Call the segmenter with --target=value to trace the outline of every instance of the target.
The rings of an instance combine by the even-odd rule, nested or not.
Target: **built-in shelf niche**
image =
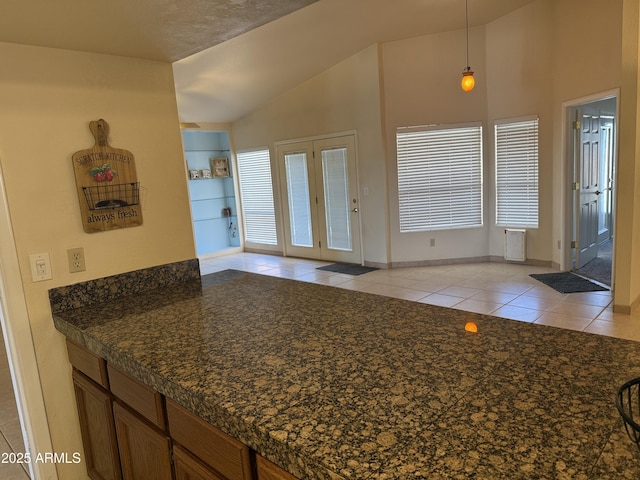
[[[236,200],[229,137],[228,132],[189,130],[183,130],[183,143],[185,151],[186,167],[186,174],[189,179],[189,191],[196,248],[196,252],[199,257],[217,253],[228,249],[240,246]],[[228,158],[229,176],[221,178],[213,177],[213,158]],[[205,178],[199,173],[205,170],[211,172],[211,178]],[[191,171],[199,172],[198,178],[192,179]]]

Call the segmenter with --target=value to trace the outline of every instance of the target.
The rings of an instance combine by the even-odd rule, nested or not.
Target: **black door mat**
[[[335,273],[339,273],[351,275],[359,275],[368,273],[379,269],[372,267],[367,267],[359,265],[340,263],[337,263],[317,268],[317,269],[326,271],[330,271]]]
[[[596,291],[608,291],[609,289],[581,277],[570,272],[561,272],[559,273],[535,274],[530,274],[531,277],[545,284],[559,292],[564,293],[593,292]]]

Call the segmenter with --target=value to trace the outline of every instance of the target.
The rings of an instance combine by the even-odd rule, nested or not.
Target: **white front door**
[[[361,264],[360,229],[358,207],[355,141],[353,134],[318,140],[281,144],[277,146],[283,190],[285,227],[285,243],[287,255],[348,263]]]
[[[596,111],[591,112],[587,104],[580,109],[580,124],[578,130],[579,140],[578,179],[578,193],[576,218],[577,224],[577,232],[576,269],[581,268],[596,257],[598,252],[598,241],[600,196],[606,187],[598,185],[601,179],[600,168],[600,118]]]

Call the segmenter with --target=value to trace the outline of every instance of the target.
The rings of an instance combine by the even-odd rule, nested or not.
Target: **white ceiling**
[[[0,41],[116,55],[169,62],[173,61],[180,122],[226,122],[235,120],[271,99],[376,42],[389,41],[464,28],[465,0],[106,0],[1,0],[0,19]],[[485,24],[536,0],[469,0],[469,21],[471,26]]]

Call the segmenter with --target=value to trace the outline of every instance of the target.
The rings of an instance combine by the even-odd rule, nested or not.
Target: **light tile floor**
[[[1,329],[0,332],[0,458],[0,479],[7,480],[28,480],[27,471],[19,464],[15,463],[11,463],[11,458],[2,454],[19,453],[24,453],[24,445],[19,420],[5,348]],[[9,463],[3,463],[3,459]]]
[[[546,325],[633,340],[640,341],[640,312],[630,315],[613,313],[611,292],[562,294],[528,276],[532,273],[543,273],[557,271],[550,268],[506,263],[480,263],[422,267],[409,267],[378,270],[358,276],[353,276],[323,271],[316,268],[331,263],[318,261],[248,253],[241,253],[200,260],[202,275],[229,268],[389,296],[468,311],[498,316],[509,319]]]

